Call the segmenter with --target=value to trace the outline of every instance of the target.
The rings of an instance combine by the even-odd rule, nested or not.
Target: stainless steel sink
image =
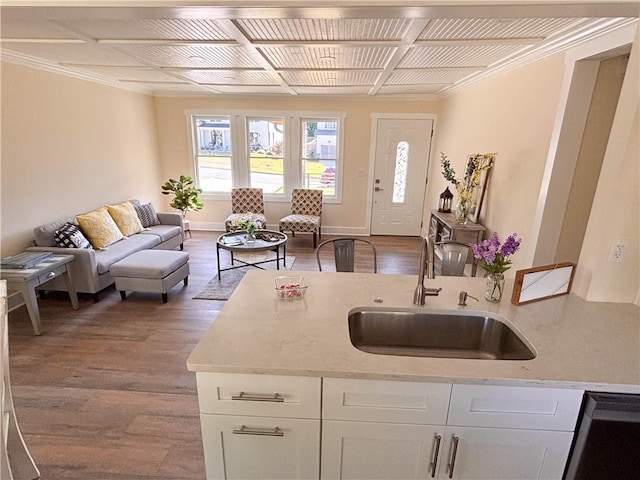
[[[360,350],[375,354],[405,356],[505,360],[528,360],[536,357],[534,348],[507,324],[498,317],[483,313],[440,310],[411,310],[375,308],[356,308],[350,312],[348,318],[350,338],[353,345]]]

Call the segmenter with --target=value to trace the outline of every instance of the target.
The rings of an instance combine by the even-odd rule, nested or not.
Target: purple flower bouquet
[[[507,237],[504,243],[500,243],[497,233],[494,232],[491,238],[478,243],[470,245],[472,249],[475,258],[482,261],[480,265],[484,270],[491,274],[502,274],[510,268],[512,262],[508,258],[519,250],[521,240],[515,233]]]

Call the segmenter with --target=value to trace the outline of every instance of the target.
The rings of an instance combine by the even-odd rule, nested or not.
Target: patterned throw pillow
[[[88,238],[92,245],[95,249],[104,250],[110,245],[124,238],[118,227],[108,212],[107,208],[103,206],[89,213],[76,216],[76,220],[82,230]]]
[[[93,248],[90,243],[77,226],[67,221],[62,227],[54,232],[54,237],[57,247],[70,248],[91,249]]]
[[[117,205],[106,205],[109,213],[124,236],[129,236],[141,232],[143,227],[132,204],[129,202],[124,202]]]
[[[143,227],[146,228],[157,225],[160,225],[160,222],[156,212],[152,204],[148,203],[143,205],[135,206],[135,210],[140,220]]]

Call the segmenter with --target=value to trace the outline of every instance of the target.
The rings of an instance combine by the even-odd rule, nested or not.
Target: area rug
[[[194,297],[194,299],[215,300],[228,300],[231,295],[246,273],[255,267],[246,266],[248,267],[231,270],[221,272],[221,280],[218,280],[217,273],[200,293]],[[272,258],[275,259],[275,254],[268,251],[266,255],[262,253],[242,255],[237,255],[234,257],[252,263],[267,260]],[[281,260],[280,265],[280,269],[291,270],[295,261],[295,256],[286,256],[286,267],[283,267]],[[276,262],[272,262],[259,265],[266,270],[276,270]],[[226,268],[230,266],[230,260],[221,268]]]

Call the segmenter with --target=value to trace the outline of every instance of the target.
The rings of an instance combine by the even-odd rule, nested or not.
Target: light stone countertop
[[[508,280],[503,299],[498,305],[482,299],[486,280],[479,278],[443,277],[425,281],[425,287],[442,287],[439,297],[427,297],[425,307],[416,307],[412,302],[418,276],[350,273],[285,272],[292,275],[304,275],[310,285],[304,299],[282,300],[276,298],[273,279],[284,272],[251,270],[246,275],[187,361],[189,371],[286,375],[505,385],[532,385],[605,391],[640,393],[640,308],[631,304],[587,302],[572,294],[518,306],[510,304],[513,281]],[[347,315],[355,307],[386,307],[483,311],[497,314],[504,318],[534,346],[538,357],[525,361],[403,357],[365,353],[355,348],[349,338]],[[481,301],[469,299],[467,307],[458,307],[458,295],[463,289]]]

